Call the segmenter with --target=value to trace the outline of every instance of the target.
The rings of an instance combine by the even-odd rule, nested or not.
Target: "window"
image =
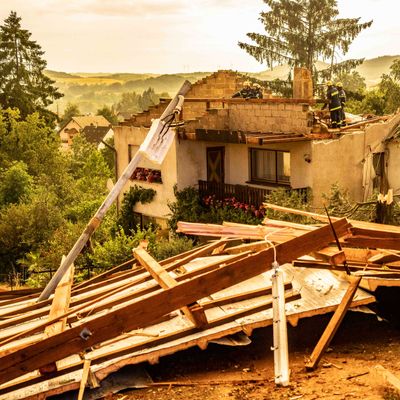
[[[250,149],[251,171],[251,181],[262,183],[270,183],[286,185],[290,185],[290,152],[279,151],[275,150],[254,149]]]

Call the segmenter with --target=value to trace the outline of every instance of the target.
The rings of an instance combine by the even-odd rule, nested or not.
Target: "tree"
[[[60,122],[60,126],[63,126],[69,122],[72,117],[81,115],[81,113],[77,104],[71,103],[69,102],[66,107],[64,111],[64,113]]]
[[[27,167],[25,163],[21,162],[14,162],[9,169],[7,169],[4,173],[0,174],[1,181],[0,182],[0,206],[10,204],[17,204],[24,196],[28,195],[32,187],[33,179],[27,171]]]
[[[392,64],[390,68],[390,74],[382,74],[382,79],[379,85],[379,89],[382,93],[385,101],[384,113],[392,113],[396,111],[400,106],[400,60],[395,60]]]
[[[21,19],[13,10],[0,28],[0,103],[3,108],[18,108],[23,118],[36,111],[50,119],[56,116],[46,109],[53,101],[63,96],[54,85],[54,81],[43,74],[47,63],[42,57],[44,53],[36,42],[30,39],[31,33],[27,30],[21,28]]]
[[[97,115],[101,115],[105,118],[113,125],[117,125],[118,123],[118,118],[115,113],[113,107],[109,107],[106,105],[105,104],[102,108],[97,110]]]
[[[316,63],[319,59],[331,62],[331,67],[321,73],[324,76],[346,72],[361,64],[363,60],[348,60],[335,65],[334,61],[336,53],[346,54],[352,41],[364,29],[370,27],[373,22],[359,23],[360,18],[344,19],[337,18],[338,12],[336,0],[263,0],[269,7],[271,11],[261,12],[260,19],[264,26],[267,35],[255,33],[246,34],[255,44],[239,42],[238,45],[261,63],[265,63],[270,68],[278,64],[287,63],[292,67],[305,67],[312,71],[314,78],[317,77]]]

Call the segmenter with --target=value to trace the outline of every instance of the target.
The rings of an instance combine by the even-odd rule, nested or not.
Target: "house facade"
[[[174,201],[174,184],[179,190],[189,186],[197,186],[202,194],[215,194],[222,198],[235,197],[254,205],[261,204],[267,192],[279,187],[300,192],[305,196],[311,188],[314,206],[322,206],[324,193],[329,193],[332,184],[337,183],[348,192],[355,201],[362,201],[378,185],[376,173],[386,174],[379,182],[382,188],[396,175],[386,168],[379,172],[377,153],[384,153],[385,160],[381,166],[388,160],[387,150],[383,149],[383,141],[399,122],[398,115],[386,121],[341,132],[324,131],[316,120],[313,111],[312,87],[310,76],[301,69],[295,75],[293,98],[273,98],[253,99],[231,98],[232,94],[240,90],[246,77],[231,71],[219,71],[194,84],[186,97],[180,118],[185,124],[177,130],[174,142],[161,167],[145,160],[139,166],[125,189],[135,184],[155,189],[157,194],[153,202],[135,206],[138,213],[153,218],[160,224],[169,216],[168,201]],[[167,99],[155,107],[126,121],[114,129],[118,163],[118,173],[120,176],[146,135],[152,119],[160,116],[168,103]]]
[[[111,128],[111,124],[109,122],[105,117],[101,116],[92,116],[75,116],[70,119],[65,125],[60,128],[58,132],[62,143],[62,149],[66,150],[70,149],[74,137],[82,132],[86,128],[92,128],[94,129],[98,127],[106,128]],[[106,135],[108,133],[109,129],[107,129]]]

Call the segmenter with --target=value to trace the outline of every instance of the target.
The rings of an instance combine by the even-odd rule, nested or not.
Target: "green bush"
[[[265,202],[281,206],[286,207],[292,208],[300,210],[309,211],[311,207],[311,202],[312,198],[311,189],[307,190],[306,200],[303,193],[294,190],[290,191],[284,188],[279,188],[272,191],[266,198]],[[307,217],[302,216],[289,213],[281,212],[277,211],[267,208],[265,214],[267,218],[280,220],[298,223],[307,224],[313,223],[314,221]]]
[[[94,243],[92,252],[88,257],[92,266],[97,268],[100,270],[106,270],[112,267],[120,264],[132,258],[132,252],[133,248],[137,247],[142,240],[146,240],[149,242],[149,246],[152,247],[156,239],[156,235],[152,228],[149,228],[145,230],[140,230],[138,226],[133,235],[127,235],[122,228],[112,237],[102,243]]]
[[[147,189],[137,185],[132,186],[128,192],[124,193],[118,224],[123,228],[125,234],[130,234],[131,231],[136,229],[138,225],[139,221],[136,220],[134,213],[134,209],[135,205],[139,202],[143,204],[151,202],[154,198],[156,194],[156,191],[152,189]]]
[[[149,250],[151,255],[157,260],[163,260],[185,252],[191,250],[193,247],[193,241],[186,237],[174,237],[169,240],[164,239],[156,241],[153,246],[150,246]]]

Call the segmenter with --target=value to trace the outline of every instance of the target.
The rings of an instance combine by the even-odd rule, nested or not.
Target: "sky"
[[[28,0],[0,0],[0,25],[13,9],[22,19],[22,27],[29,30],[45,52],[45,57],[49,69],[68,72],[139,72],[166,73],[204,71],[214,71],[220,69],[230,69],[251,72],[261,71],[267,69],[237,46],[237,41],[247,41],[246,32],[262,33],[263,27],[259,19],[259,12],[268,10],[263,0]],[[352,58],[371,58],[384,55],[400,55],[400,25],[398,21],[399,0],[338,0],[339,17],[361,17],[362,23],[374,19],[372,27],[361,32],[351,46],[349,52],[338,60]]]

